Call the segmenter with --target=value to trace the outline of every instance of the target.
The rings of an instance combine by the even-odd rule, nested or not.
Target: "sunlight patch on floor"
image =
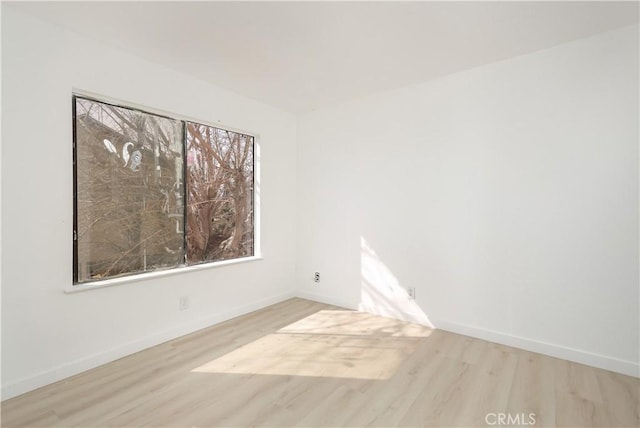
[[[354,311],[342,310],[323,310],[248,344],[191,371],[198,373],[218,373],[301,376],[383,380],[390,378],[405,359],[415,351],[421,340],[430,334],[431,330],[423,326]]]
[[[369,313],[343,310],[323,310],[279,330],[280,333],[332,334],[343,335],[372,336],[415,337],[427,337],[432,330],[422,325],[401,321]]]

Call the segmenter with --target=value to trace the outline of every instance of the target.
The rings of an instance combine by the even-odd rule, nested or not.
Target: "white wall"
[[[6,398],[170,338],[291,296],[297,283],[299,295],[422,322],[627,373],[638,373],[638,27],[628,28],[299,117],[297,138],[296,117],[52,26],[2,5],[2,395]],[[63,294],[72,281],[72,240],[71,94],[73,87],[259,134],[261,145],[262,248],[265,260],[168,276],[74,294]],[[178,312],[178,296],[190,295],[191,309]],[[405,299],[404,286],[417,288],[416,303]],[[319,286],[310,279],[316,269],[323,275]]]
[[[339,304],[433,323],[438,327],[517,346],[638,376],[639,347],[638,160],[638,29],[636,25],[417,85],[306,114],[298,124],[298,245],[297,282],[301,295]],[[416,287],[417,305],[407,299],[403,287]],[[317,286],[312,281],[312,272],[320,271],[323,279]]]
[[[3,399],[150,345],[291,296],[294,288],[296,185],[296,119],[292,115],[211,86],[187,76],[102,45],[21,13],[3,3],[2,10],[2,374]],[[174,275],[73,294],[64,294],[63,289],[72,283],[72,145],[71,96],[73,88],[81,89],[258,134],[262,149],[260,190],[262,201],[262,247],[264,260]],[[178,311],[179,296],[190,296],[190,310]]]

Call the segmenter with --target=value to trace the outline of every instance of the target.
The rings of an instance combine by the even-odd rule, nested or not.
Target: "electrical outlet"
[[[410,299],[415,300],[416,296],[416,292],[415,287],[409,287],[407,290],[408,295]]]
[[[181,296],[179,299],[179,310],[181,311],[189,309],[189,297],[187,296]]]
[[[315,272],[314,275],[314,282],[319,283],[320,281],[320,274],[319,272]]]

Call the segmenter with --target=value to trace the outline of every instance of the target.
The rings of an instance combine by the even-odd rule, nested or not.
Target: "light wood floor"
[[[588,426],[639,427],[639,379],[454,334],[304,300],[293,299],[160,345],[2,403],[2,427],[79,426],[89,427],[170,426],[269,426],[278,427],[301,426],[378,426],[498,426],[499,419],[513,426],[561,426]]]

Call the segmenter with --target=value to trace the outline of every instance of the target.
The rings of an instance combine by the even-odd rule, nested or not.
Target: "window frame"
[[[259,159],[260,150],[259,137],[256,133],[249,132],[222,125],[219,121],[215,123],[160,110],[130,102],[115,99],[80,90],[74,89],[72,93],[72,158],[73,180],[72,267],[72,282],[71,287],[65,287],[65,292],[70,293],[142,280],[150,278],[230,265],[262,259],[260,234]],[[77,130],[77,99],[82,99],[107,105],[114,107],[121,108],[180,122],[182,130],[181,143],[182,152],[183,228],[182,233],[183,253],[181,262],[175,266],[145,271],[140,271],[103,278],[83,280],[79,282],[78,225],[78,157]],[[188,208],[187,187],[187,126],[189,122],[243,135],[252,138],[252,195],[250,200],[252,209],[252,255],[219,260],[201,262],[190,264],[187,259],[187,212]]]

